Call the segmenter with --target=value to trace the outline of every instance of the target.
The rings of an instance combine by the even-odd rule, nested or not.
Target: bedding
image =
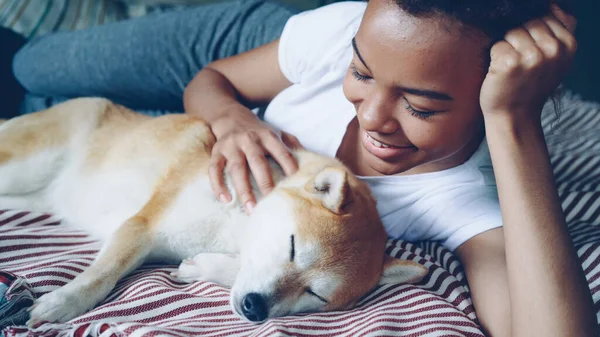
[[[0,0],[0,26],[8,28],[30,39],[54,32],[76,30],[83,29],[158,12],[190,6],[217,2],[219,0],[37,0],[33,1],[13,0]]]
[[[91,239],[84,233],[71,228],[52,215],[19,210],[1,210],[0,218],[0,297],[0,325],[5,336],[272,336],[485,336],[479,328],[462,267],[454,254],[436,242],[407,242],[400,240],[389,240],[387,254],[421,263],[430,269],[429,275],[415,285],[384,285],[364,297],[357,307],[349,311],[312,314],[273,319],[261,325],[245,322],[233,315],[229,306],[227,289],[210,282],[186,284],[177,281],[169,275],[177,266],[145,265],[119,282],[108,298],[91,311],[65,324],[46,324],[32,330],[17,324],[25,320],[24,309],[32,303],[32,299],[63,285],[89,266],[100,247],[99,243]],[[599,313],[600,309],[600,104],[582,101],[568,93],[559,99],[563,110],[557,114],[550,103],[546,107],[543,123],[565,215]]]
[[[40,0],[32,1],[10,0],[0,0],[0,26],[9,28],[29,39],[43,35],[51,32],[82,29],[106,23],[118,21],[127,18],[127,11],[124,5],[115,0]]]

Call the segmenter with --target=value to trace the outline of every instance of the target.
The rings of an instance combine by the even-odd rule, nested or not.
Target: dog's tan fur
[[[155,118],[144,116],[103,99],[76,99],[59,105],[45,111],[12,119],[0,125],[0,207],[26,207],[35,204],[37,208],[57,213],[71,223],[81,225],[105,241],[104,247],[92,265],[64,287],[44,296],[36,302],[29,325],[35,325],[44,320],[63,321],[85,312],[105,297],[119,279],[149,258],[169,262],[198,254],[198,261],[213,261],[215,256],[225,262],[217,266],[218,272],[193,274],[205,266],[186,262],[180,267],[179,277],[186,281],[201,280],[216,281],[228,286],[233,285],[232,308],[239,314],[241,298],[249,291],[265,291],[273,305],[269,317],[309,310],[332,310],[350,308],[382,279],[410,282],[420,279],[427,270],[417,264],[384,257],[386,236],[368,188],[338,161],[303,151],[295,152],[300,167],[296,174],[285,178],[280,168],[272,164],[277,185],[274,192],[260,200],[253,216],[247,217],[236,204],[224,205],[217,202],[207,186],[207,166],[215,139],[208,126],[200,119],[187,115],[171,115]],[[260,265],[263,258],[280,258],[272,255],[289,254],[289,235],[295,236],[300,257],[285,262],[286,255],[264,272],[244,266],[244,261],[254,260],[253,265]],[[327,298],[327,304],[318,305],[304,293],[315,281]],[[127,195],[124,212],[111,212],[122,205],[110,201],[110,193]],[[93,213],[97,208],[108,207],[102,214],[81,214],[72,209],[69,199]],[[243,240],[272,240],[273,250]],[[118,224],[106,223],[107,228],[97,228],[98,216]],[[251,227],[250,234],[240,234],[244,226]],[[239,260],[220,253],[241,255]],[[273,278],[262,283],[256,277]],[[212,252],[218,255],[203,256]]]

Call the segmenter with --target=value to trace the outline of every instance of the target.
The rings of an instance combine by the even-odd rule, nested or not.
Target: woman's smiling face
[[[362,173],[367,172],[371,175],[411,174],[438,171],[459,165],[469,158],[479,145],[483,132],[482,117],[479,102],[480,88],[486,73],[483,64],[483,53],[490,41],[482,34],[464,27],[450,19],[438,16],[421,18],[410,16],[389,0],[371,0],[368,5],[361,25],[353,41],[354,57],[344,80],[344,94],[355,105],[359,126],[359,156]]]

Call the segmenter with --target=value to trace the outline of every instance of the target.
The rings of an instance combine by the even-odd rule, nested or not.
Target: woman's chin
[[[363,147],[363,153],[361,163],[364,169],[361,171],[367,171],[372,172],[367,175],[393,175],[400,174],[409,170],[418,165],[411,165],[415,161],[412,157],[416,155],[417,149],[415,148],[411,149],[411,151],[402,151],[398,156],[386,156],[383,158],[375,153],[374,153]],[[360,174],[364,176],[368,174]]]
[[[383,175],[387,176],[400,174],[412,168],[404,162],[397,162],[391,163],[381,160],[381,159],[371,155],[368,155],[367,159],[363,157],[363,161],[362,166],[364,167],[363,171],[366,171],[370,174],[361,174],[364,175],[370,175],[372,176]]]

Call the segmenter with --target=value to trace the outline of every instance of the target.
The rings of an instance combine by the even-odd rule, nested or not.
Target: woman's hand
[[[495,116],[502,115],[519,119],[523,118],[539,120],[543,105],[559,84],[569,68],[573,57],[577,48],[577,44],[573,34],[576,24],[575,18],[566,14],[558,6],[553,5],[552,14],[542,18],[530,21],[523,26],[510,31],[505,35],[505,39],[496,43],[491,49],[491,61],[488,73],[483,83],[480,98],[480,103],[484,116]]]
[[[232,200],[224,181],[224,171],[226,167],[239,199],[248,214],[256,204],[256,199],[252,192],[249,176],[249,168],[262,194],[265,195],[273,189],[274,183],[266,156],[270,155],[282,168],[286,175],[294,174],[297,169],[297,163],[289,148],[301,147],[298,141],[294,136],[284,133],[280,138],[266,123],[262,122],[252,114],[242,113],[232,113],[218,119],[211,125],[217,140],[212,150],[209,171],[209,178],[213,190],[221,202],[228,202]]]

